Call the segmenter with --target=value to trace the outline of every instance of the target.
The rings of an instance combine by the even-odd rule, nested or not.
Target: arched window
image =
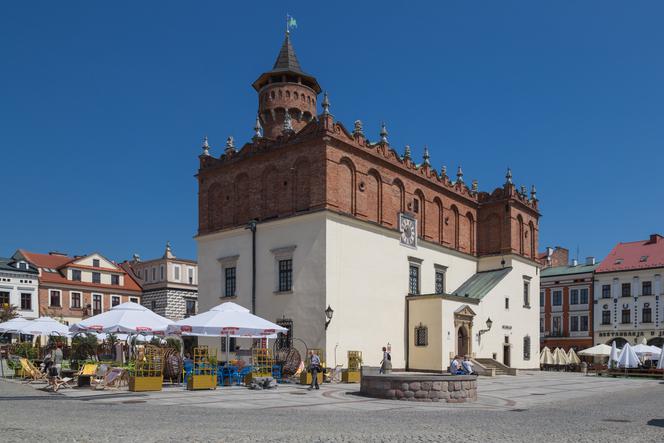
[[[468,212],[466,215],[468,222],[469,250],[470,255],[475,253],[475,225],[474,218],[472,214],[473,213]]]
[[[534,258],[536,255],[536,248],[535,229],[533,222],[531,221],[529,224],[530,247],[530,256]]]
[[[454,223],[453,230],[453,236],[454,234],[452,247],[455,249],[459,249],[459,212],[456,206],[454,204],[451,209],[452,209],[453,215],[453,225]]]
[[[519,240],[519,254],[523,255],[524,253],[524,235],[525,237],[524,228],[524,224],[522,216],[519,214],[517,217],[518,226]]]

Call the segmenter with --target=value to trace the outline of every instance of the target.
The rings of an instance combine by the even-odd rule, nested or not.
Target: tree
[[[17,307],[11,304],[5,303],[0,306],[0,322],[5,322],[10,320],[19,316],[19,314],[17,311]]]

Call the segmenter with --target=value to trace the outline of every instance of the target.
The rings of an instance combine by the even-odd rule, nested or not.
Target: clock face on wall
[[[401,234],[400,239],[400,243],[405,246],[413,248],[417,248],[417,220],[405,214],[401,213],[399,216],[399,227]]]

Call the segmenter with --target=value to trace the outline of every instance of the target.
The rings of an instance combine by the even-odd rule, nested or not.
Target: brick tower
[[[258,94],[259,102],[258,112],[260,121],[264,131],[263,136],[270,139],[275,139],[285,131],[292,130],[298,132],[316,116],[316,101],[321,89],[316,79],[312,76],[302,71],[291,42],[289,33],[287,32],[279,54],[272,70],[262,74],[252,85]],[[290,117],[290,122],[286,121],[286,112]]]

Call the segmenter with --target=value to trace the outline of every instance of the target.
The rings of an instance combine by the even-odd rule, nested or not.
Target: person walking
[[[314,388],[318,390],[319,389],[319,385],[317,377],[320,370],[320,366],[321,364],[319,356],[312,351],[309,351],[310,359],[310,365],[309,369],[312,375],[312,381],[309,390],[313,390]]]
[[[383,357],[380,363],[381,364],[380,371],[378,371],[382,374],[390,373],[392,368],[391,360],[391,356],[386,347],[382,347]]]
[[[55,368],[56,368],[58,376],[61,376],[61,373],[63,357],[62,344],[58,342],[55,349],[52,352],[52,360]]]

